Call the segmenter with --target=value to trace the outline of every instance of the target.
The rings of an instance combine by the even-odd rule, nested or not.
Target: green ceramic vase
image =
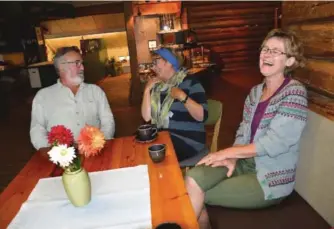
[[[80,168],[80,169],[74,172],[70,172],[65,170],[62,176],[63,185],[68,197],[72,204],[76,207],[81,207],[86,205],[90,202],[91,198],[91,185],[89,176],[87,172],[84,168]]]

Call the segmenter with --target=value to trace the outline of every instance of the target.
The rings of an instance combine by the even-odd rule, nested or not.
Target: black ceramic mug
[[[175,223],[163,223],[159,225],[154,229],[182,229],[181,226]]]
[[[148,149],[150,158],[151,158],[153,162],[158,163],[164,160],[166,151],[166,145],[164,144],[153,144],[155,145],[151,145]]]
[[[152,139],[154,135],[156,135],[158,130],[157,129],[155,125],[147,124],[146,124],[139,126],[139,128],[137,130],[137,135],[139,139],[140,140],[144,141]]]

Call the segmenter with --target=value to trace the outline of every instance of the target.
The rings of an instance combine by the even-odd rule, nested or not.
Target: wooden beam
[[[230,9],[237,9],[252,8],[267,7],[271,6],[275,7],[280,6],[280,2],[232,2],[228,2],[220,1],[222,2],[214,1],[204,1],[206,2],[200,1],[184,1],[183,3],[184,7],[192,8],[190,9],[195,11],[208,10],[213,10],[218,7],[224,7]]]
[[[225,52],[218,53],[221,58],[236,57],[246,56],[249,57],[258,57],[259,55],[259,51],[257,50],[240,50],[242,51]]]
[[[205,21],[210,21],[227,20],[243,20],[260,19],[266,19],[271,18],[273,17],[272,13],[260,13],[256,14],[239,15],[221,16],[220,16],[205,18]],[[203,22],[203,18],[202,18],[193,17],[189,18],[189,23],[194,23]]]
[[[255,65],[256,67],[256,63],[252,62],[247,62],[243,61],[243,62],[225,63],[222,69],[222,71],[230,70],[234,69],[232,70],[240,69],[249,68],[252,67],[253,69]]]
[[[231,16],[238,15],[255,14],[272,13],[273,17],[276,9],[272,7],[267,7],[265,8],[243,9],[226,9],[222,10],[204,11],[194,12],[192,11],[188,12],[190,18],[205,18],[216,17]]]
[[[124,3],[122,2],[117,2],[115,3],[104,4],[98,5],[94,5],[82,7],[75,8],[75,13],[76,17],[81,17],[94,15],[105,14],[111,14],[124,13]]]
[[[165,2],[161,3],[156,3],[138,4],[134,4],[133,7],[133,11],[135,16],[145,16],[150,15],[169,14],[175,14],[175,13],[179,16],[180,16],[181,10],[181,2]]]
[[[243,43],[247,43],[258,42],[258,44],[262,44],[261,43],[263,39],[262,37],[248,37],[244,38],[241,38],[220,40],[218,41],[203,41],[199,43],[210,47],[212,47],[222,45],[230,44]]]
[[[228,52],[244,50],[258,50],[259,46],[257,43],[251,44],[244,44],[240,43],[242,44],[226,45],[213,47],[212,50],[219,53]]]
[[[245,19],[237,19],[225,20],[207,21],[203,20],[202,22],[194,23],[190,23],[189,27],[193,29],[194,30],[203,29],[216,28],[220,28],[237,27],[250,25],[267,26],[265,27],[271,26],[272,29],[274,25],[274,17],[270,17],[272,18],[268,18],[264,19],[263,18]]]
[[[214,35],[231,32],[239,32],[253,30],[265,30],[263,29],[270,30],[271,28],[271,26],[255,26],[244,25],[240,26],[235,26],[219,28],[203,28],[191,29],[196,32],[196,34],[201,36],[206,35]]]
[[[269,29],[249,29],[251,30],[235,31],[230,31],[222,33],[205,35],[199,35],[197,36],[199,41],[201,42],[208,41],[218,41],[230,39],[242,38],[246,38],[252,36],[256,36],[260,38],[264,39],[266,34],[271,30]]]
[[[255,63],[259,60],[255,58],[250,58],[247,56],[241,56],[239,57],[227,57],[221,58],[221,61],[224,63],[229,63],[244,62],[250,62]]]
[[[124,2],[124,16],[126,28],[128,46],[130,59],[131,78],[129,98],[130,104],[137,105],[141,104],[141,84],[139,76],[137,69],[138,69],[138,63],[136,46],[135,33],[134,22],[134,18],[133,7],[132,2]]]

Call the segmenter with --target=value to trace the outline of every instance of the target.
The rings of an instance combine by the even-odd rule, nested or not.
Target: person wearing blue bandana
[[[152,70],[155,72],[157,77],[149,80],[145,87],[141,110],[142,116],[145,121],[157,125],[157,129],[169,131],[179,163],[202,153],[207,148],[205,147],[206,137],[204,123],[208,116],[208,107],[205,92],[201,84],[197,81],[187,76],[187,70],[183,68],[181,58],[170,49],[162,48],[155,51],[153,57],[153,66]]]

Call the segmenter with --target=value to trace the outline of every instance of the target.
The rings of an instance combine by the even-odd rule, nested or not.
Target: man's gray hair
[[[77,46],[67,46],[69,47],[64,47],[58,48],[55,55],[53,60],[55,69],[56,69],[56,71],[59,75],[59,62],[62,57],[66,54],[70,52],[75,52],[81,55],[80,50]]]

